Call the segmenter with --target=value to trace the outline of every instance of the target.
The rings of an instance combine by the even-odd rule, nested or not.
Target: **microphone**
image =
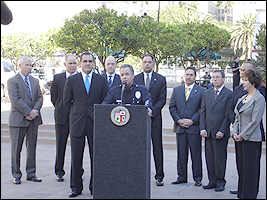
[[[123,97],[123,93],[127,84],[127,82],[123,82],[122,86],[121,95],[121,103],[122,105]]]

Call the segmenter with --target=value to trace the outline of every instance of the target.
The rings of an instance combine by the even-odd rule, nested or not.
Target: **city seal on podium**
[[[114,124],[118,126],[122,126],[128,123],[128,122],[130,118],[130,114],[127,108],[123,106],[118,106],[116,107],[111,111],[110,116],[111,120]]]

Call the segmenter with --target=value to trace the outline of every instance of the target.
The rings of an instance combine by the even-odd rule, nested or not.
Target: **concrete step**
[[[53,125],[40,125],[38,129],[38,143],[43,144],[51,144],[55,145],[56,143],[55,126]],[[170,150],[175,150],[177,149],[176,140],[176,135],[173,131],[172,129],[164,128],[163,129],[162,135],[163,141],[163,149]],[[10,142],[9,129],[8,124],[1,124],[1,142]],[[228,146],[227,151],[230,152],[235,152],[234,140],[230,139],[228,141]],[[262,153],[266,154],[266,142],[263,142],[262,149]],[[202,149],[204,152],[204,139],[202,139]],[[70,145],[70,138],[68,138],[68,140],[67,144]]]

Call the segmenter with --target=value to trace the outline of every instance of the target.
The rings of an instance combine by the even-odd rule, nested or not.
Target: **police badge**
[[[127,108],[123,106],[118,106],[116,107],[111,111],[110,116],[111,120],[114,124],[118,126],[122,126],[128,123],[128,122],[130,118],[130,114]]]

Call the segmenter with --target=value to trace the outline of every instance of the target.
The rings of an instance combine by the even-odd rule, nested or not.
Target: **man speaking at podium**
[[[148,107],[148,116],[151,117],[153,116],[152,110],[153,108],[150,94],[145,86],[133,83],[134,75],[134,70],[132,66],[128,64],[125,64],[120,67],[120,76],[122,84],[114,87],[109,90],[108,94],[102,103],[103,104],[113,104],[134,105],[147,105]]]

